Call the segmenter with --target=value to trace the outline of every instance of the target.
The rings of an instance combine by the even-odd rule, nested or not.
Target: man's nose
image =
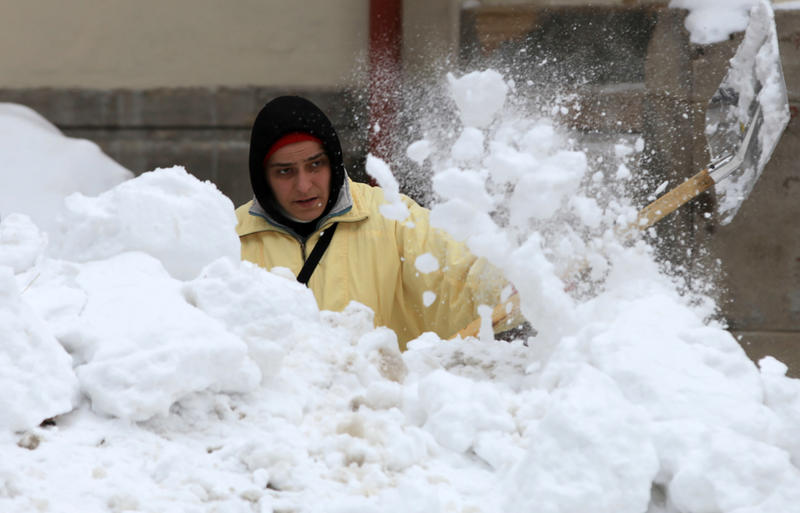
[[[311,189],[312,185],[312,175],[305,170],[301,169],[298,174],[297,178],[296,187],[300,192],[305,192]]]

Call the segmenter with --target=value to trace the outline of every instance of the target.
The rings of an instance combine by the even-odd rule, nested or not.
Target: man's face
[[[322,214],[329,198],[331,173],[330,162],[320,143],[313,141],[302,141],[281,147],[269,158],[266,168],[267,181],[278,203],[289,216],[304,222],[312,221]]]

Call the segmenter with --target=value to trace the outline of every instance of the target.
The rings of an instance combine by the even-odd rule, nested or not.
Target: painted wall
[[[0,87],[44,87],[129,88],[266,85],[316,87],[355,83],[367,51],[368,4],[367,0],[143,0],[81,0],[77,2],[57,2],[42,0],[3,0],[0,4]]]

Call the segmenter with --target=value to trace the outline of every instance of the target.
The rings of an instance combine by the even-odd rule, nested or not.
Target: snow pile
[[[249,356],[246,344],[227,330],[225,326],[194,308],[182,294],[181,283],[169,277],[161,263],[148,255],[140,253],[123,253],[104,260],[88,263],[80,268],[73,282],[87,297],[78,315],[62,322],[61,340],[79,364],[75,369],[83,390],[89,398],[95,411],[133,420],[146,420],[157,414],[166,414],[173,403],[191,392],[208,389],[233,392],[245,392],[253,389],[262,376]],[[46,285],[39,285],[36,292],[46,294]]]
[[[179,166],[144,174],[132,182],[125,183],[96,197],[88,197],[78,193],[66,198],[64,211],[59,224],[59,230],[53,234],[54,253],[62,258],[78,262],[102,259],[127,251],[143,251],[160,260],[166,269],[176,278],[185,279],[194,278],[206,264],[221,256],[237,259],[241,253],[238,238],[232,229],[236,224],[231,201],[217,192],[212,184],[199,182]]]
[[[248,347],[217,321],[204,315],[185,299],[181,282],[169,276],[164,266],[170,262],[171,254],[166,254],[161,261],[141,251],[130,251],[147,231],[133,229],[126,243],[85,264],[51,259],[41,254],[25,259],[31,266],[17,266],[18,281],[25,286],[25,295],[73,359],[82,390],[91,400],[95,411],[142,421],[158,413],[166,413],[174,401],[190,392],[210,388],[232,391],[250,391],[259,381],[261,376],[255,364],[247,355]],[[201,268],[212,253],[221,259],[227,256],[226,236],[211,240],[200,236],[202,226],[194,226],[196,236],[181,248],[181,237],[173,236],[173,248],[183,253],[185,269]],[[110,190],[111,196],[126,191],[137,197],[156,215],[168,216],[175,200],[147,204],[155,178],[145,175]],[[181,181],[185,189],[196,187],[188,202],[201,209],[222,197],[211,185],[201,184],[184,172],[182,177],[174,172],[163,171],[154,173],[168,178],[167,184]],[[27,240],[39,241],[41,235],[32,223],[20,223],[18,214],[0,222],[0,233],[8,232],[7,225],[28,228]],[[97,232],[111,234],[106,242],[120,236],[110,229],[118,226],[119,218],[95,213],[94,226],[105,223]],[[229,208],[219,222],[228,221],[228,230],[232,230]],[[24,426],[30,428],[47,417],[64,411],[56,411]],[[34,354],[21,351],[17,358],[34,359]],[[184,213],[186,223],[203,222]],[[82,231],[76,230],[76,237],[89,242]],[[159,241],[160,235],[155,231],[148,242]],[[24,399],[21,395],[19,409],[23,411]],[[66,237],[66,243],[75,246],[74,241]],[[196,193],[205,187],[206,195]],[[107,198],[108,192],[96,199]],[[161,189],[163,194],[173,189]]]
[[[36,425],[50,417],[71,411],[78,399],[78,383],[72,370],[72,361],[66,351],[61,347],[43,322],[21,298],[12,270],[0,265],[0,363],[2,370],[0,381],[3,393],[0,397],[0,432],[21,431]]]
[[[47,244],[47,236],[39,230],[29,217],[23,214],[12,213],[3,218],[0,224],[0,266],[8,266],[15,272],[21,272],[33,266],[39,259]]]
[[[95,195],[132,177],[131,173],[107,156],[91,141],[64,137],[56,127],[29,108],[18,104],[0,103],[0,153],[3,157],[0,172],[0,219],[13,212],[29,215],[43,231],[50,232],[55,226],[55,220],[62,207],[62,199],[73,192]]]
[[[618,229],[634,219],[636,211],[624,194],[640,141],[619,141],[612,173],[603,172],[549,120],[523,117],[514,104],[513,89],[490,72],[449,79],[454,91],[479,88],[480,94],[460,96],[461,120],[452,145],[431,132],[409,152],[432,165],[438,202],[431,218],[506,271],[521,296],[523,310],[539,335],[514,341],[442,340],[429,332],[399,352],[393,331],[373,326],[372,312],[355,302],[339,313],[318,311],[311,292],[281,270],[269,272],[231,257],[232,208],[215,189],[178,170],[159,170],[120,185],[95,198],[75,196],[70,201],[71,229],[63,229],[58,247],[46,246],[36,226],[21,216],[7,216],[0,227],[0,335],[12,342],[0,350],[0,381],[17,393],[4,395],[0,415],[0,510],[11,512],[161,511],[482,512],[520,511],[621,513],[748,512],[791,511],[800,500],[800,382],[785,377],[786,366],[768,357],[758,370],[723,326],[709,319],[715,307],[707,298],[682,296],[674,280],[661,272],[647,243],[624,241]],[[434,270],[439,263],[423,254],[415,263],[420,272]],[[385,164],[373,161],[389,184],[393,179]],[[55,426],[38,424],[53,415]]]

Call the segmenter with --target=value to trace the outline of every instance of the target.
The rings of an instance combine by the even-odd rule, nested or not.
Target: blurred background
[[[425,204],[424,177],[409,172],[403,147],[418,138],[413,121],[426,104],[422,99],[442,86],[444,74],[494,67],[516,82],[519,94],[539,98],[546,90],[575,95],[579,105],[560,120],[600,153],[616,140],[642,137],[647,145],[641,163],[653,188],[666,179],[673,186],[707,165],[703,132],[705,105],[723,77],[742,34],[712,45],[693,45],[684,26],[687,11],[670,8],[668,0],[382,0],[169,0],[84,0],[69,3],[5,0],[0,6],[0,101],[24,104],[36,110],[70,136],[90,139],[135,174],[179,164],[201,179],[210,180],[237,205],[251,199],[247,162],[250,126],[262,104],[280,94],[301,94],[313,100],[329,115],[340,133],[350,175],[367,182],[362,163],[370,151],[390,161],[405,191]],[[790,374],[800,376],[800,174],[800,10],[780,9],[775,14],[792,118],[771,161],[732,224],[720,227],[713,215],[713,194],[709,193],[680,210],[659,227],[666,257],[691,274],[722,271],[717,290],[725,319],[752,358],[772,354],[790,366]]]

